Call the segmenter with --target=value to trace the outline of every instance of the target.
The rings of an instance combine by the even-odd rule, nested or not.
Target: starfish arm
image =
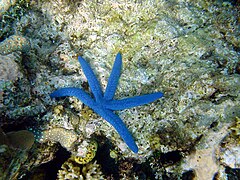
[[[138,106],[150,103],[164,96],[162,92],[157,92],[155,93],[145,95],[132,97],[130,98],[126,98],[119,100],[113,100],[109,101],[103,105],[104,107],[104,108],[112,110],[121,110]]]
[[[78,59],[80,63],[84,73],[87,79],[92,92],[97,102],[101,100],[103,95],[101,87],[98,80],[97,79],[97,78],[92,70],[90,66],[85,59],[84,59],[80,56],[79,55]]]
[[[93,110],[102,117],[114,127],[118,133],[128,146],[134,153],[136,153],[138,152],[138,148],[131,134],[128,130],[127,128],[121,119],[115,114],[111,111],[103,108],[99,106],[95,106],[94,108],[93,106]]]
[[[117,87],[121,72],[122,64],[122,58],[120,53],[118,53],[115,60],[112,70],[112,71],[108,80],[108,83],[104,94],[104,98],[105,100],[109,100],[113,99],[113,98],[115,94],[115,90],[116,92]]]
[[[68,88],[61,88],[57,90],[50,94],[51,99],[52,98],[61,97],[69,96],[73,96],[77,98],[83,102],[85,104],[90,107],[95,105],[96,104],[94,100],[90,97],[91,96],[82,90],[83,89],[78,88],[70,87]]]

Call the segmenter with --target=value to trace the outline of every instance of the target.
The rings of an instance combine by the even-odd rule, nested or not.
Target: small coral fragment
[[[28,40],[25,37],[16,35],[13,35],[11,36],[3,41],[3,42],[0,43],[0,54],[5,55],[9,54],[16,51],[21,51],[25,52],[30,49],[30,44]]]
[[[62,145],[61,146],[69,150],[73,143],[77,140],[77,136],[75,132],[62,128],[54,128],[47,130],[43,131],[42,136],[42,140],[48,140],[58,142]]]

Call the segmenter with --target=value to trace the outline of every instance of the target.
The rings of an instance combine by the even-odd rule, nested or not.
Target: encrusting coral
[[[64,129],[65,128],[61,128],[55,127],[57,128],[52,128],[48,130],[46,130],[42,132],[42,136],[41,141],[49,140],[51,141],[58,142],[62,145],[61,146],[69,150],[73,144],[77,139],[77,134],[70,130]]]
[[[87,144],[83,142],[81,146],[80,144],[77,148],[77,151],[75,155],[72,155],[72,157],[75,161],[76,162],[79,164],[86,164],[90,162],[95,157],[97,149],[97,142],[93,140],[91,141]],[[87,145],[84,145],[85,144]]]
[[[0,82],[1,80],[6,81],[13,81],[17,79],[18,78],[22,77],[22,73],[20,72],[19,65],[15,62],[17,58],[13,55],[1,55],[0,53]]]
[[[188,169],[193,169],[198,179],[213,179],[215,173],[217,173],[220,169],[218,165],[218,156],[220,145],[220,144],[223,139],[228,133],[228,128],[229,124],[224,124],[224,125],[220,130],[216,132],[212,131],[209,132],[196,147],[197,149],[192,153],[188,156],[186,157],[185,162],[182,166],[185,170]]]
[[[238,142],[239,146],[240,144],[240,118],[238,117],[236,117],[235,120],[234,124],[230,127],[231,130],[233,134],[236,138]]]
[[[13,35],[9,37],[8,38],[1,42],[0,43],[0,54],[4,55],[9,54],[16,51],[21,51],[25,52],[30,49],[30,42],[25,37],[17,35]]]

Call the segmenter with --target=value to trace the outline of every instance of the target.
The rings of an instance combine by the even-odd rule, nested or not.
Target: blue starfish
[[[85,104],[91,108],[113,126],[128,146],[134,153],[138,153],[138,148],[132,136],[123,122],[113,111],[116,110],[121,110],[150,103],[164,96],[162,92],[158,92],[150,94],[117,100],[113,99],[118,83],[120,76],[122,64],[122,58],[120,53],[118,53],[115,60],[112,71],[110,75],[106,89],[104,95],[100,85],[96,77],[88,63],[83,58],[79,56],[78,59],[80,63],[84,73],[87,79],[92,92],[94,96],[94,99],[86,92],[79,88],[72,87],[59,89],[50,94],[50,98],[69,96],[73,96],[79,99]]]

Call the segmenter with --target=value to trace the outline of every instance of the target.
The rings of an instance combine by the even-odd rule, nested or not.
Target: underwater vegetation
[[[240,76],[239,5],[238,1],[176,0],[152,0],[140,1],[128,0],[89,1],[51,0],[5,0],[0,2],[0,134],[0,177],[7,179],[62,179],[66,178],[87,179],[226,179],[239,179],[240,160],[239,137],[240,97]],[[142,99],[141,95],[159,91],[143,106],[135,106],[143,103],[148,96]],[[164,91],[164,99],[151,102],[161,96]],[[124,63],[121,62],[119,51],[124,55]],[[51,94],[62,98],[51,99]],[[117,69],[113,59],[116,55]],[[114,118],[106,118],[110,113]],[[86,100],[79,97],[79,92]],[[130,97],[130,99],[120,99],[124,97]],[[23,137],[29,136],[28,140]]]

